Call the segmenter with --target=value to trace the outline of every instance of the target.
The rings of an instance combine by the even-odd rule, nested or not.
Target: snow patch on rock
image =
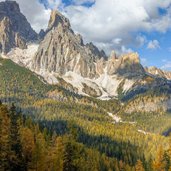
[[[118,94],[117,90],[119,85],[122,81],[122,79],[118,78],[119,77],[115,75],[111,76],[107,74],[107,66],[104,70],[104,74],[101,75],[98,79],[94,80],[96,84],[98,84],[101,88],[102,86],[102,89],[106,91],[108,95],[116,97]]]
[[[122,121],[121,117],[120,117],[116,115],[111,114],[113,113],[108,112],[108,114],[114,121],[114,123],[118,123],[122,122]]]
[[[123,87],[123,91],[126,92],[132,87],[133,87],[133,86],[135,82],[134,80],[130,80],[126,79]]]
[[[46,80],[44,81],[48,81],[46,82],[52,85],[54,85],[58,83],[57,77],[55,73],[52,73],[46,72],[42,70],[41,70],[38,72],[35,73],[41,76]]]
[[[83,92],[83,87],[84,89],[83,83],[87,85],[92,88],[98,92],[100,89],[100,91],[102,95],[97,99],[106,100],[110,100],[112,96],[113,97],[117,97],[118,93],[117,91],[118,87],[122,81],[123,80],[122,78],[118,78],[118,76],[111,76],[107,75],[107,72],[106,72],[100,76],[100,77],[96,79],[84,78],[80,75],[74,72],[69,71],[63,76],[62,77],[65,81],[69,83],[78,89],[78,93],[84,95],[85,95],[89,96]]]
[[[31,63],[31,61],[33,58],[38,49],[38,46],[40,45],[36,44],[29,44],[27,47],[27,49],[14,48],[7,54],[6,55],[2,54],[1,56],[4,58],[10,59],[14,62],[20,65],[22,65],[29,68],[29,67]]]
[[[52,84],[57,84],[58,82],[58,81],[56,77],[55,73],[45,72],[47,71],[41,70],[39,72],[35,72],[36,71],[32,70],[31,65],[32,60],[34,57],[38,49],[39,45],[40,44],[29,44],[27,47],[27,49],[14,48],[7,54],[2,53],[2,55],[1,53],[2,58],[6,59],[10,59],[14,62],[29,69],[37,74],[43,77],[46,82],[47,80],[47,83]]]
[[[143,134],[146,135],[150,133],[147,132],[142,130],[138,130],[138,132]]]
[[[68,72],[62,77],[65,81],[69,83],[78,89],[78,93],[82,95],[86,95],[83,91],[82,93],[83,85],[82,84],[85,80],[82,76],[76,73],[70,71]]]

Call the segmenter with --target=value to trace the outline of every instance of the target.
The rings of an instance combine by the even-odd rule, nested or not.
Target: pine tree
[[[11,152],[10,149],[10,131],[9,133],[10,128],[10,124],[9,113],[6,106],[2,105],[2,102],[0,105],[0,170],[5,171],[5,170],[9,170],[9,160]]]
[[[138,160],[135,167],[135,171],[145,171],[144,166],[143,168],[143,163],[140,161],[142,160]]]
[[[76,169],[76,168],[73,163],[74,157],[74,151],[75,153],[74,148],[72,138],[73,137],[69,136],[67,138],[66,136],[65,143],[64,160],[64,166],[63,171],[75,171]]]
[[[52,149],[52,154],[53,166],[53,170],[63,171],[64,167],[64,145],[62,137],[57,137],[55,142],[54,143],[54,147]]]
[[[12,157],[10,163],[11,161],[10,165],[12,170],[17,170],[19,171],[24,169],[23,163],[22,150],[21,142],[20,131],[20,120],[19,116],[21,116],[16,112],[16,108],[13,103],[10,109],[10,117],[11,121],[10,130],[10,142],[12,154]]]
[[[46,170],[46,158],[47,154],[46,151],[47,153],[46,148],[46,143],[44,137],[42,133],[38,133],[35,138],[35,149],[33,153],[33,161],[35,166],[35,170],[39,171],[43,171]]]
[[[22,147],[24,158],[24,162],[26,166],[26,168],[28,168],[29,169],[33,163],[32,160],[33,162],[33,153],[35,149],[34,137],[33,132],[32,130],[26,127],[27,128],[22,128],[21,131],[21,139]]]
[[[165,170],[168,171],[170,166],[170,158],[167,152],[168,151],[165,151],[163,157],[163,161],[165,165]]]
[[[158,153],[155,160],[154,159],[153,165],[153,169],[156,171],[164,171],[166,166],[166,164],[164,160],[164,152],[162,146],[160,146],[158,152]]]

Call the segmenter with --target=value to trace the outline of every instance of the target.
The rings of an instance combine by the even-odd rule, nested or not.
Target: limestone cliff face
[[[171,72],[162,70],[153,66],[154,67],[150,67],[146,68],[148,67],[145,68],[146,72],[156,76],[166,78],[166,79],[171,80]]]
[[[71,27],[69,20],[57,11],[52,11],[47,30],[44,33],[44,37],[40,44],[37,52],[32,61],[31,66],[31,70],[43,76],[52,75],[59,78],[59,77],[63,79],[77,89],[79,94],[87,94],[91,96],[98,97],[106,98],[111,97],[116,97],[120,94],[125,93],[131,89],[138,80],[142,78],[145,73],[144,69],[140,63],[139,56],[137,53],[132,53],[117,57],[113,51],[109,59],[106,55],[104,51],[100,51],[93,43],[88,43],[85,45],[81,36],[81,35],[74,33]]]
[[[127,76],[135,76],[146,73],[145,72],[144,69],[140,63],[139,56],[137,53],[131,53],[124,55],[123,55],[118,58],[116,56],[114,52],[112,52],[110,57],[107,63],[107,70],[109,75],[118,74],[118,75]]]
[[[107,72],[109,75],[116,74],[124,75],[125,74],[139,74],[144,72],[143,68],[140,64],[138,54],[133,54],[135,53],[125,55],[120,57],[121,58],[116,58],[115,54],[108,60],[106,55],[104,51],[100,51],[96,46],[91,43],[84,45],[81,35],[76,35],[71,28],[70,21],[57,11],[52,11],[48,27],[45,34],[44,38],[40,44],[38,51],[34,59],[32,64],[33,70],[36,70],[36,72],[41,72],[41,71],[58,73],[60,75],[64,75],[68,72],[71,71],[80,75],[84,77],[93,78],[97,78],[99,75],[104,73],[104,69],[107,68]]]
[[[0,2],[0,52],[8,53],[11,49],[12,48],[17,47],[22,48],[20,49],[26,48],[26,42],[31,41],[33,41],[37,39],[37,35],[36,33],[31,27],[24,15],[20,12],[19,5],[14,1],[7,1],[3,2]]]
[[[71,28],[69,20],[67,19],[61,14],[57,11],[52,11],[49,23],[48,28],[46,31],[46,34],[43,40],[40,44],[38,51],[33,61],[33,68],[37,71],[44,70],[50,72],[54,72],[63,75],[68,71],[72,71],[84,77],[94,78],[97,74],[96,69],[96,65],[95,63],[101,58],[105,58],[106,56],[104,52],[100,52],[93,44],[90,44],[84,45],[82,38],[80,35],[76,35]]]

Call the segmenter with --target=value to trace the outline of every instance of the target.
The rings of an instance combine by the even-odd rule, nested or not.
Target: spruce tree
[[[6,106],[5,106],[1,104],[0,105],[0,170],[5,171],[5,170],[9,170],[10,168],[9,162],[10,154],[10,132],[8,131],[10,131],[9,127],[10,129],[10,123],[9,114]]]
[[[138,160],[135,167],[135,171],[145,171],[144,166],[143,168],[143,163],[140,161],[142,160]]]
[[[11,168],[11,170],[16,170],[21,171],[19,170],[24,170],[23,165],[22,147],[21,145],[20,128],[20,117],[18,116],[21,116],[17,113],[16,108],[14,105],[13,103],[10,109],[10,117],[11,121],[10,130],[10,140],[12,155],[11,164],[10,162]]]

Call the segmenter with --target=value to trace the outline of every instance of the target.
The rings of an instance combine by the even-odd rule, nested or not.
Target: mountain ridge
[[[93,43],[89,43],[85,44],[80,34],[75,34],[68,19],[57,10],[52,10],[49,22],[47,29],[39,34],[41,38],[38,42],[29,44],[27,41],[24,41],[24,47],[16,46],[18,45],[12,46],[7,54],[2,54],[3,57],[11,59],[20,65],[24,66],[34,72],[41,76],[50,84],[60,84],[61,80],[65,81],[68,87],[74,87],[74,91],[79,94],[96,97],[102,99],[118,98],[126,95],[135,90],[140,92],[141,89],[148,89],[150,84],[151,87],[156,87],[157,78],[154,73],[149,76],[149,72],[141,65],[138,53],[130,53],[117,57],[113,50],[108,58],[104,51],[100,51]],[[147,81],[146,77],[150,77],[151,82]],[[15,2],[9,2],[16,5]],[[168,84],[167,80],[163,81]],[[35,37],[37,40],[37,33]],[[19,9],[18,5],[16,8]]]
[[[37,40],[37,33],[32,29],[30,24],[29,23],[26,18],[20,11],[19,4],[14,1],[7,1],[3,2],[0,2],[0,31],[1,29],[0,36],[0,51],[6,53],[7,53],[13,48],[18,47],[22,49],[28,48],[27,47],[27,42],[33,41]]]
[[[171,71],[166,71],[158,68],[154,66],[150,66],[152,67],[147,67],[145,68],[146,72],[151,73],[149,74],[155,75],[161,77],[163,77],[169,80],[171,80]]]

